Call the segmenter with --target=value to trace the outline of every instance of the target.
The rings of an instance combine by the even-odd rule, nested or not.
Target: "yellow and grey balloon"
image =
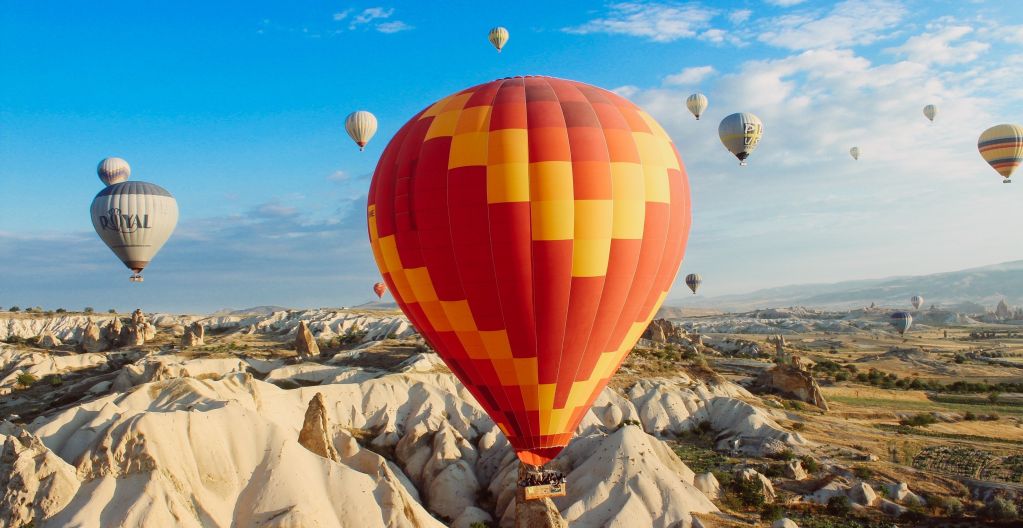
[[[686,105],[690,112],[695,116],[696,120],[699,120],[701,115],[703,114],[708,106],[708,99],[703,93],[695,93],[686,98]]]
[[[172,234],[178,221],[178,207],[176,201],[168,191],[159,186],[146,182],[126,181],[108,186],[95,196],[91,206],[91,219],[96,232],[112,251],[133,273],[130,279],[134,282],[142,282],[141,272],[155,256]]]
[[[99,177],[107,186],[123,182],[129,178],[131,173],[131,169],[127,161],[118,157],[109,157],[104,159],[98,164],[97,171]]]
[[[861,152],[859,147],[851,147],[849,151],[850,155],[852,156],[854,160],[858,160]]]
[[[345,121],[345,127],[347,132],[359,147],[361,152],[373,136],[377,130],[377,119],[372,113],[363,110],[359,110],[348,115]]]
[[[929,119],[929,121],[933,122],[938,113],[938,110],[936,106],[932,104],[927,104],[923,109],[923,113],[925,117]]]
[[[510,34],[506,28],[499,26],[493,28],[489,31],[488,38],[491,43],[497,50],[499,54],[510,38]]]
[[[744,112],[732,114],[724,118],[719,125],[719,137],[725,148],[740,160],[740,165],[746,165],[746,159],[756,149],[763,134],[763,125],[760,119],[752,113]]]
[[[1003,177],[1003,183],[1011,183],[1009,179],[1023,161],[1023,126],[1015,124],[1000,124],[987,129],[981,135],[978,141],[978,149],[983,159]]]

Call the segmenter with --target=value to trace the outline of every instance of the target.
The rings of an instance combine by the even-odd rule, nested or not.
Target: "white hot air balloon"
[[[165,243],[175,229],[178,218],[178,209],[176,201],[170,193],[161,187],[147,182],[127,181],[108,186],[95,197],[91,206],[91,219],[97,234],[126,266],[134,272],[130,279],[133,283],[143,281],[141,273]]]
[[[97,172],[100,179],[108,186],[126,181],[130,177],[131,169],[128,163],[124,159],[116,157],[110,157],[102,160],[97,167]]]
[[[922,296],[918,295],[911,296],[911,303],[914,309],[918,310],[923,304],[924,300]]]
[[[367,111],[359,110],[348,115],[345,121],[345,127],[347,132],[359,147],[361,152],[377,130],[377,119],[373,114]]]
[[[858,159],[860,155],[860,148],[858,147],[852,147],[849,151],[850,155],[852,156],[854,160],[858,160]]]
[[[724,147],[740,160],[740,165],[746,165],[746,159],[757,147],[763,133],[763,125],[760,119],[752,113],[743,112],[729,115],[722,120],[719,126],[719,137]]]
[[[708,99],[703,93],[695,93],[686,98],[686,105],[690,112],[694,115],[696,120],[699,120],[701,115],[703,114],[708,106]]]
[[[508,41],[510,37],[509,31],[503,27],[499,26],[491,29],[488,35],[488,39],[497,50],[499,54]]]
[[[927,104],[923,109],[923,113],[925,117],[929,119],[929,121],[933,122],[938,112],[938,110],[936,106],[932,104]]]

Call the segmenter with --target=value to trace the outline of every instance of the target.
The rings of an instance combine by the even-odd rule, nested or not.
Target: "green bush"
[[[43,379],[51,386],[56,387],[62,385],[63,382],[62,377],[58,374],[50,374]]]
[[[17,376],[16,380],[17,384],[25,388],[30,387],[39,380],[33,375],[27,372],[23,372]]]
[[[855,475],[862,480],[863,479],[868,479],[872,477],[874,473],[872,469],[868,467],[864,466],[855,466],[853,469]]]
[[[908,426],[919,427],[930,425],[936,423],[937,419],[932,414],[926,413],[922,413],[900,420],[900,424]]]
[[[83,312],[87,314],[91,314],[94,313],[94,308],[92,307],[85,307],[83,311]]]
[[[13,307],[12,305],[9,311],[14,312],[20,312],[21,310],[21,308],[19,306],[15,305]]]
[[[470,528],[491,528],[489,524],[481,521],[474,521],[470,526]]]
[[[775,460],[788,461],[795,459],[796,457],[795,453],[789,449],[785,449],[785,450],[778,452],[768,454],[767,457]]]
[[[812,474],[817,472],[821,469],[818,461],[809,455],[804,455],[800,457],[801,464],[806,472]]]
[[[972,421],[977,420],[977,415],[971,411],[967,411],[963,416],[963,419],[967,421]]]
[[[780,504],[766,504],[761,508],[760,515],[762,521],[773,522],[785,516],[785,510]]]
[[[828,514],[838,517],[843,517],[849,514],[851,507],[850,501],[847,496],[840,495],[829,498],[826,508]]]
[[[62,314],[67,312],[66,309],[62,308],[57,308],[55,311],[55,313]]]
[[[112,308],[110,309],[108,309],[108,313],[112,314],[116,314],[117,313],[116,309]]]
[[[762,508],[766,501],[759,480],[753,479],[733,478],[730,482],[727,492],[723,501],[728,507],[734,510],[754,510]]]
[[[1015,505],[1008,500],[1001,497],[997,497],[985,505],[978,513],[984,518],[994,520],[1013,520],[1019,517],[1018,511]]]
[[[960,354],[955,354],[954,358],[954,362],[957,364],[962,364],[966,362],[966,358],[964,355]]]

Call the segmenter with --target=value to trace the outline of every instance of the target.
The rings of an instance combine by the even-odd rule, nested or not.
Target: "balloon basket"
[[[1003,183],[1011,183],[1011,180],[1010,179],[1007,179],[1003,180]]]
[[[140,283],[144,281],[144,279],[142,275],[138,274],[133,274],[129,279],[131,283],[132,282]]]
[[[739,164],[741,166],[747,166],[748,164],[745,160],[741,160]]]
[[[517,483],[521,489],[524,500],[538,500],[546,498],[566,496],[567,490],[567,483],[565,475],[556,471],[546,470],[542,470],[537,473],[531,473]]]

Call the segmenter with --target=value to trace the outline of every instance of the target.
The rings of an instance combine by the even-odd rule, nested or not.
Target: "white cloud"
[[[694,85],[699,83],[710,76],[714,75],[716,71],[713,66],[707,65],[706,66],[690,67],[684,68],[681,72],[667,76],[664,80],[664,84],[669,85]]]
[[[671,42],[679,39],[695,37],[702,31],[709,27],[709,23],[717,11],[695,4],[653,3],[624,2],[611,5],[609,11],[605,16],[596,18],[578,26],[563,28],[567,33],[582,34],[600,33],[626,35],[646,38],[656,42]]]
[[[752,11],[748,9],[739,9],[731,12],[728,16],[729,21],[735,24],[740,24],[746,21],[751,17]]]
[[[906,10],[901,4],[888,0],[847,0],[837,5],[824,16],[808,11],[779,17],[765,22],[764,27],[773,28],[759,35],[758,40],[774,46],[796,50],[829,47],[841,47],[868,44],[891,37],[894,29],[898,27],[906,14]]]
[[[354,30],[359,25],[365,24],[380,19],[387,19],[393,14],[394,10],[393,8],[388,8],[375,7],[365,9],[354,17],[349,27]]]
[[[973,28],[966,26],[949,26],[909,38],[903,45],[886,50],[905,56],[912,61],[924,64],[958,64],[971,62],[990,47],[987,43],[976,41],[961,41],[961,39],[973,32]],[[951,44],[957,41],[961,42],[957,47]]]
[[[353,10],[351,9],[346,9],[346,10],[339,12],[333,14],[333,21],[342,21],[350,15]]]
[[[350,175],[348,172],[339,169],[327,176],[327,180],[332,182],[339,183],[345,182],[351,179]]]
[[[784,7],[788,7],[803,3],[806,0],[766,0],[766,3],[777,6]]]
[[[390,34],[413,29],[413,26],[399,20],[392,21],[381,23],[376,26],[377,31],[387,34]]]

